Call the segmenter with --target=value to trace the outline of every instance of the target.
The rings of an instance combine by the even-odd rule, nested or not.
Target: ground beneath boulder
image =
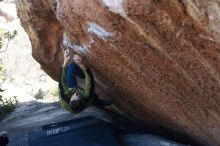
[[[36,101],[29,101],[31,102],[20,103],[16,110],[9,115],[2,121],[0,123],[0,130],[6,130],[9,132],[10,140],[9,146],[29,146],[28,141],[29,133],[39,132],[43,129],[40,128],[44,125],[55,123],[88,116],[93,116],[105,122],[110,124],[113,131],[118,131],[121,125],[117,123],[125,123],[129,125],[134,131],[129,133],[126,129],[124,130],[128,132],[116,132],[115,136],[120,144],[127,146],[134,146],[132,145],[141,146],[182,146],[182,145],[157,135],[153,134],[151,130],[146,130],[144,133],[143,130],[138,131],[136,127],[131,125],[125,118],[115,114],[99,109],[95,107],[90,107],[85,110],[80,114],[74,115],[64,110],[60,107],[59,103],[48,103]]]

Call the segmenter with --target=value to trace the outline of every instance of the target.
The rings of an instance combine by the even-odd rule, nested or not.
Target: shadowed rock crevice
[[[120,0],[116,1],[98,0],[55,0],[42,0],[38,1],[30,0],[16,0],[19,17],[22,24],[29,35],[33,49],[33,57],[40,63],[42,67],[52,78],[57,79],[59,72],[59,68],[63,60],[62,43],[67,47],[71,48],[78,54],[82,56],[86,63],[93,71],[97,82],[99,86],[97,90],[100,95],[113,99],[117,107],[122,111],[129,114],[145,123],[152,123],[180,133],[186,134],[206,145],[211,145],[216,146],[220,144],[218,136],[220,133],[220,105],[220,63],[219,20],[219,2],[216,0],[188,1],[190,0],[167,0],[169,1],[153,0]],[[65,30],[65,37],[62,36]]]

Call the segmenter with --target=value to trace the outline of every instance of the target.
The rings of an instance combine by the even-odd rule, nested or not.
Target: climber
[[[9,140],[8,136],[8,132],[4,131],[3,131],[1,132],[0,133],[0,146],[6,146],[8,144]]]
[[[93,80],[92,75],[87,68],[82,62],[81,58],[77,55],[74,55],[73,59],[75,63],[72,63],[68,64],[70,57],[70,52],[71,51],[67,50],[64,53],[64,62],[61,68],[60,73],[59,89],[60,97],[60,101],[62,106],[69,111],[75,113],[77,113],[81,111],[93,103],[94,104],[99,107],[108,106],[112,104],[113,103],[109,100],[101,100],[97,98],[93,92],[94,88]],[[77,84],[76,77],[77,75],[81,78],[85,78],[85,89],[80,88]]]
[[[64,58],[65,59],[67,60],[64,60],[64,62],[66,70],[66,76],[65,81],[66,79],[66,85],[70,88],[75,88],[77,86],[76,77],[76,76],[82,78],[80,79],[84,79],[85,77],[83,70],[75,63],[68,63],[70,59],[70,50],[68,49],[64,51],[65,55]]]

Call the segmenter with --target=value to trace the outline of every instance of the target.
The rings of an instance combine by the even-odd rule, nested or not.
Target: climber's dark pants
[[[66,81],[67,85],[69,88],[73,88],[77,87],[76,76],[77,76],[83,79],[85,76],[83,70],[74,63],[70,63],[72,64],[68,64],[67,68],[66,77]]]

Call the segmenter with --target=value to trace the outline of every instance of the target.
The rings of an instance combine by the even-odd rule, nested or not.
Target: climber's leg
[[[81,68],[79,68],[76,64],[72,63],[67,66],[66,79],[67,86],[70,88],[73,88],[77,86],[76,77],[77,76],[81,78],[84,78],[85,76]]]

